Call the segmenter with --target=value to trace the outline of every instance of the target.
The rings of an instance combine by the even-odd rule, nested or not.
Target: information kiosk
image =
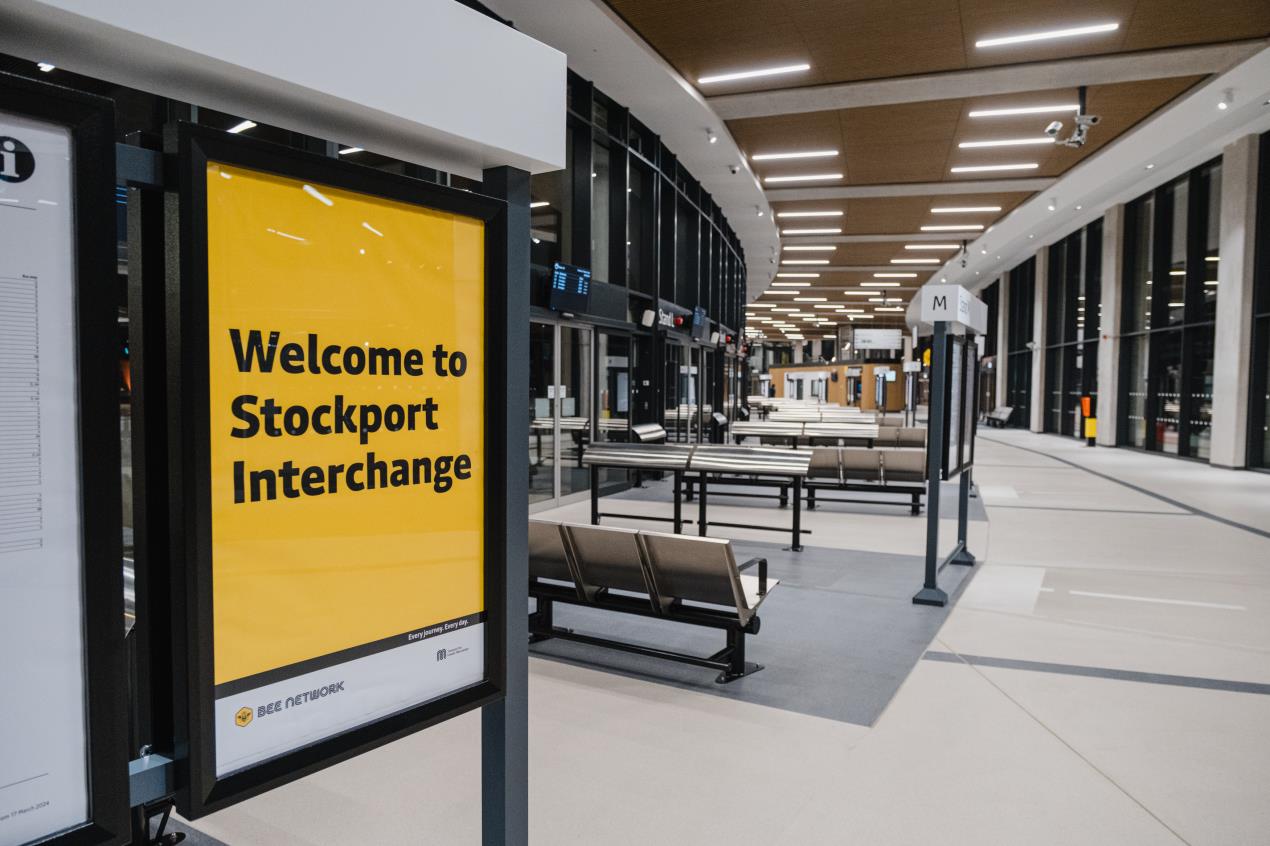
[[[938,574],[947,564],[974,565],[975,559],[967,548],[968,514],[977,412],[978,354],[973,335],[986,331],[987,306],[969,291],[959,285],[927,285],[921,289],[920,323],[931,326],[932,335],[931,378],[932,384],[928,426],[927,477],[927,539],[923,588],[912,598],[915,604],[942,606],[947,604],[949,594],[938,586]],[[941,560],[939,554],[940,495],[942,482],[959,475],[958,538],[955,548]]]
[[[0,677],[0,846],[35,844],[116,844],[130,839],[120,497],[119,412],[115,393],[114,216],[113,106],[110,101],[0,73]]]

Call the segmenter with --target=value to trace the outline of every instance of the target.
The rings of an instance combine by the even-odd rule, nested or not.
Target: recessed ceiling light
[[[826,302],[828,298],[822,297],[807,297],[795,297],[794,300],[796,302]]]
[[[874,319],[875,316],[871,314],[853,314],[849,315],[849,319],[853,320],[860,319]]]
[[[903,259],[891,259],[890,264],[942,264],[941,260],[937,258],[905,258]]]
[[[1039,163],[1012,163],[1010,164],[986,165],[962,166],[954,166],[949,170],[953,173],[966,173],[1000,171],[1016,171],[1038,169]]]
[[[748,304],[745,308],[766,308],[768,309],[775,308],[774,304],[754,302]]]
[[[897,306],[882,306],[876,308],[875,311],[880,312],[902,312],[905,310],[901,307]]]
[[[819,309],[837,309],[841,307],[837,304],[818,304],[813,307]]]
[[[816,251],[820,252],[829,251],[834,251],[838,248],[833,245],[788,245],[781,248],[786,251]]]
[[[782,160],[836,157],[840,154],[838,150],[811,150],[809,151],[797,151],[754,154],[749,157],[753,161]]]
[[[847,295],[856,296],[873,296],[876,292],[871,291],[859,290],[845,290],[843,293]]]
[[[337,151],[337,155],[341,156],[359,153],[364,151],[364,148],[354,146],[344,148]],[[531,208],[535,206],[531,202]]]
[[[777,212],[776,218],[807,218],[830,217],[841,217],[844,213],[840,210],[834,211],[799,211]]]
[[[780,231],[780,236],[815,235],[841,234],[841,228],[809,228],[807,229],[784,229]]]
[[[800,310],[796,307],[779,307],[774,309],[774,312],[796,312]]]
[[[792,265],[796,266],[801,265],[829,265],[829,259],[783,259],[780,264],[788,266]]]
[[[951,225],[925,225],[921,226],[921,230],[925,232],[946,231],[976,231],[984,229],[982,224],[953,224]]]
[[[955,250],[960,249],[960,246],[955,244],[910,244],[903,247],[907,250],[920,251],[938,251]]]
[[[53,64],[45,62],[38,62],[37,65],[38,70],[45,73],[50,72],[57,67]]]
[[[770,184],[796,182],[821,181],[839,180],[844,177],[841,173],[825,173],[821,174],[810,174],[775,176],[769,176],[764,179],[765,183]]]
[[[964,149],[1020,146],[1054,144],[1057,139],[1049,136],[1035,137],[1010,139],[988,140],[959,142],[958,147]]]
[[[1079,104],[1058,104],[1054,105],[1046,105],[995,109],[973,110],[968,113],[970,118],[1008,116],[1031,114],[1056,113],[1075,111],[1079,111]]]
[[[776,275],[777,278],[819,278],[820,274],[818,273],[806,272],[778,272]],[[808,283],[796,283],[799,284],[810,284]]]
[[[979,48],[983,48],[1058,39],[1116,31],[1120,27],[1117,22],[1096,24],[1008,36],[995,37],[976,41],[975,46]]]
[[[873,277],[878,278],[916,278],[918,274],[910,272],[879,272],[873,273]]]
[[[773,288],[774,289],[769,289],[763,292],[764,295],[774,296],[779,295],[792,295],[798,292],[795,290],[784,290]]]
[[[238,134],[251,129],[257,126],[256,122],[249,120],[245,120],[227,130],[231,134]]]
[[[698,79],[698,84],[709,84],[739,80],[757,78],[806,71],[810,69],[810,65],[806,63],[778,66],[767,68],[722,73],[705,76]]]
[[[900,282],[888,282],[867,281],[860,283],[862,287],[900,287]]]
[[[536,202],[531,202],[529,206],[531,209],[536,208],[546,207],[551,204],[547,201],[534,201]]]
[[[1001,211],[1001,206],[955,206],[953,207],[934,207],[930,209],[931,213],[937,214],[958,213],[992,213]]]
[[[788,287],[806,287],[811,285],[812,283],[808,281],[775,281],[771,283],[773,286]]]

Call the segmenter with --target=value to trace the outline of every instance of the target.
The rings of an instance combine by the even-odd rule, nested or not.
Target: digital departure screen
[[[589,306],[591,271],[557,262],[554,265],[549,301],[549,306],[553,311],[570,312],[586,312]]]
[[[698,306],[694,308],[693,314],[691,335],[694,340],[702,341],[707,337],[709,328],[709,322],[707,314],[704,308]]]

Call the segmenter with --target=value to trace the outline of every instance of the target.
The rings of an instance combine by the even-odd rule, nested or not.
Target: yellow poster
[[[232,748],[218,738],[218,770],[224,771],[479,680],[482,676],[484,477],[485,304],[484,227],[482,220],[212,162],[207,170],[208,315],[214,668],[219,734],[239,741]],[[428,674],[447,648],[461,656],[420,684],[399,677]]]

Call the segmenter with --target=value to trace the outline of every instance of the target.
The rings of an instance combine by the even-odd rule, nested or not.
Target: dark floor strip
[[[977,435],[981,439],[992,443],[1006,446],[1043,456],[1128,488],[1142,494],[1182,509],[1194,515],[1206,518],[1230,527],[1242,530],[1264,538],[1270,538],[1270,531],[1265,530],[1205,511],[1146,488],[1125,481],[1110,475],[1093,470],[1077,463],[1041,450],[1022,446],[1004,441]]]
[[[1099,667],[969,655],[938,651],[927,651],[922,659],[947,663],[966,663],[970,665],[1071,675],[1213,690],[1270,695],[1270,684],[1122,670]]]
[[[168,830],[182,833],[186,835],[183,843],[187,846],[229,846],[221,841],[193,828],[171,817],[167,826]]]

